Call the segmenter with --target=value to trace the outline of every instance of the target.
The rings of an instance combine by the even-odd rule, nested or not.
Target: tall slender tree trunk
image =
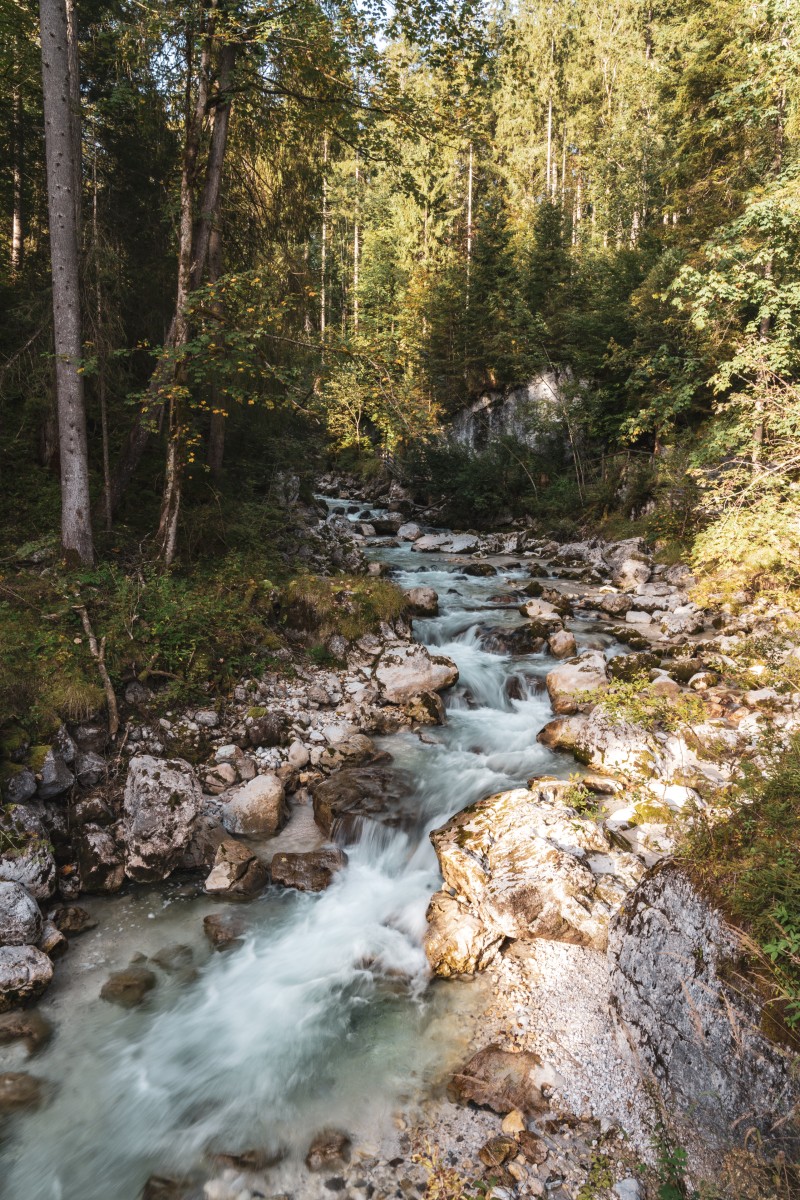
[[[551,192],[552,143],[552,96],[548,101],[547,136],[547,151],[546,174],[546,195],[549,199]]]
[[[101,424],[103,479],[103,513],[106,532],[112,529],[111,479],[110,466],[106,361],[106,346],[103,328],[104,324],[98,222],[97,147],[95,139],[92,163],[92,238],[95,273],[95,336],[97,360],[97,382]]]
[[[186,430],[183,392],[186,385],[186,365],[181,360],[181,352],[188,342],[188,298],[191,290],[193,269],[193,195],[203,123],[206,112],[210,58],[210,31],[202,52],[194,104],[192,98],[194,50],[192,37],[187,34],[186,59],[185,129],[183,164],[181,172],[178,271],[175,311],[170,349],[174,354],[174,369],[167,391],[168,413],[167,449],[164,486],[157,540],[160,555],[167,567],[173,564],[177,548],[177,535],[182,493]]]
[[[472,259],[473,237],[473,197],[474,175],[474,156],[473,145],[471,141],[469,145],[468,168],[467,203],[467,229],[466,252],[466,266],[467,284],[466,307],[469,308],[470,300],[471,267]]]
[[[326,133],[323,140],[322,208],[321,237],[321,279],[320,302],[320,332],[324,340],[326,328],[327,306],[327,260],[328,222],[328,188],[327,175],[329,148],[328,137]]]
[[[359,276],[360,254],[360,219],[359,196],[360,170],[357,158],[355,168],[355,207],[353,253],[353,319],[354,331],[358,333],[359,323]]]
[[[46,165],[52,272],[56,383],[60,452],[62,511],[61,528],[62,544],[68,557],[77,557],[83,564],[92,562],[94,554],[91,523],[84,387],[80,369],[82,346],[80,312],[78,218],[79,197],[75,196],[76,183],[80,178],[76,157],[71,98],[70,48],[65,0],[40,0],[40,18]]]
[[[212,412],[209,433],[207,456],[207,462],[212,478],[217,483],[221,478],[224,455],[226,424],[226,415],[221,406],[216,384],[212,384],[211,393],[211,402]],[[208,257],[208,283],[215,283],[222,273],[222,241],[219,229],[213,228],[210,235]],[[222,319],[221,305],[217,304],[219,318]]]
[[[10,255],[10,273],[12,278],[16,277],[22,269],[24,248],[23,202],[24,152],[23,109],[21,90],[17,82],[12,95],[12,225]]]

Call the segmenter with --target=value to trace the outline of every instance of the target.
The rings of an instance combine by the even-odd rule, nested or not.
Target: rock
[[[183,974],[192,968],[194,957],[192,947],[188,945],[178,943],[165,946],[151,956],[151,960],[163,970],[171,974]]]
[[[560,715],[576,713],[586,701],[586,695],[607,687],[606,661],[601,651],[588,651],[576,658],[567,661],[547,674],[546,687],[555,713]]]
[[[411,522],[406,522],[399,527],[396,534],[397,538],[402,541],[414,542],[422,536],[422,531],[417,523]]]
[[[492,1044],[477,1052],[451,1079],[450,1089],[456,1100],[463,1103],[471,1102],[499,1113],[506,1113],[513,1109],[529,1112],[541,1111],[546,1108],[539,1084],[541,1061],[535,1053],[529,1052],[516,1053],[502,1050],[500,1046]]]
[[[23,1041],[29,1054],[32,1055],[49,1042],[53,1032],[52,1024],[36,1011],[23,1011],[21,1012],[7,1012],[0,1015],[0,1046],[7,1045],[17,1041]]]
[[[627,623],[636,625],[647,626],[653,622],[650,613],[631,609],[626,614],[625,619]]]
[[[370,521],[378,535],[385,536],[398,536],[400,528],[405,524],[402,514],[398,513],[389,513],[385,516],[379,517],[373,516]]]
[[[671,699],[675,699],[681,695],[682,690],[679,684],[668,676],[664,675],[652,681],[647,688],[647,693],[657,697],[666,697]]]
[[[51,920],[44,922],[41,937],[37,944],[39,949],[53,960],[57,959],[67,952],[69,945],[67,939]]]
[[[510,1136],[499,1136],[491,1138],[479,1151],[478,1156],[481,1162],[488,1167],[498,1167],[518,1153],[518,1147],[515,1138]]]
[[[204,884],[204,889],[207,894],[242,896],[250,896],[260,892],[267,882],[268,874],[267,868],[255,854],[240,843],[231,839],[227,839],[218,846],[213,867]]]
[[[696,581],[694,576],[689,567],[684,564],[679,563],[668,568],[664,574],[664,581],[671,586],[682,590],[686,590],[694,586]]]
[[[518,1143],[520,1152],[528,1162],[534,1165],[540,1165],[546,1161],[549,1152],[546,1143],[534,1133],[527,1131],[522,1131],[519,1136]]]
[[[609,615],[618,616],[623,616],[633,608],[633,600],[626,594],[609,594],[600,597],[596,604],[598,608]]]
[[[800,1081],[792,1067],[792,1056],[770,1037],[763,996],[742,970],[748,952],[740,934],[727,925],[721,913],[705,900],[675,864],[662,864],[644,878],[611,925],[608,954],[611,967],[611,1008],[634,1052],[662,1096],[669,1135],[688,1150],[690,1168],[706,1177],[732,1148],[750,1144],[753,1137],[770,1157],[785,1151],[790,1157],[797,1142]]]
[[[333,881],[335,874],[346,866],[348,861],[346,854],[336,846],[315,851],[296,853],[278,852],[272,859],[270,870],[273,884],[308,892],[317,892],[325,890]]]
[[[388,771],[380,767],[342,770],[312,788],[314,816],[317,826],[330,838],[337,823],[343,822],[347,825],[362,817],[372,818],[384,816],[403,795],[403,786],[398,773]]]
[[[225,793],[221,814],[222,825],[230,833],[259,837],[274,836],[286,821],[285,793],[284,787],[279,778],[273,774],[261,775]]]
[[[519,1109],[515,1109],[508,1113],[501,1123],[501,1129],[504,1134],[515,1136],[527,1130],[524,1114]]]
[[[634,780],[649,779],[658,768],[660,763],[659,747],[653,735],[638,725],[609,716],[600,704],[575,729],[574,752],[581,762],[594,769],[609,774],[618,774]]]
[[[647,674],[652,670],[659,667],[659,658],[648,651],[628,654],[618,654],[609,661],[607,669],[609,675],[613,679],[631,680],[640,675]]]
[[[439,598],[437,592],[431,587],[418,587],[408,590],[405,594],[409,603],[409,607],[412,615],[424,617],[437,615],[439,611]]]
[[[0,1075],[0,1116],[24,1110],[34,1109],[40,1106],[44,1093],[44,1081],[24,1072],[7,1072]]]
[[[551,629],[562,627],[562,615],[551,602],[542,599],[533,598],[520,606],[520,613],[528,619]]]
[[[125,702],[132,707],[141,707],[147,704],[150,697],[150,692],[147,687],[137,680],[133,680],[126,685],[124,694]]]
[[[497,569],[493,564],[486,562],[473,562],[465,565],[461,570],[464,575],[476,577],[489,577],[497,574]]]
[[[135,881],[151,881],[167,878],[180,864],[183,855],[191,840],[196,822],[203,806],[202,792],[191,766],[180,758],[167,761],[142,754],[131,759],[124,795],[125,873]]]
[[[5,847],[0,857],[0,881],[15,882],[20,884],[37,900],[47,899],[56,889],[56,863],[46,830],[35,814],[23,805],[10,805],[0,811],[0,838]]]
[[[76,754],[75,763],[76,780],[81,787],[90,788],[100,783],[106,776],[107,765],[105,759],[95,752],[86,752],[80,751]]]
[[[514,628],[504,627],[490,628],[481,636],[481,642],[485,649],[495,653],[509,653],[513,655],[525,655],[540,652],[547,644],[545,638],[551,632],[547,627],[533,624],[529,624]]]
[[[213,729],[219,725],[219,717],[216,711],[212,710],[201,710],[194,713],[194,721],[203,728]]]
[[[566,630],[560,630],[552,634],[548,640],[548,645],[551,653],[554,657],[561,658],[568,658],[575,655],[577,649],[575,637],[572,633]]]
[[[611,908],[597,891],[597,880],[585,860],[589,854],[607,855],[611,847],[607,837],[592,819],[580,817],[568,804],[569,784],[554,780],[532,781],[532,789],[515,789],[490,797],[470,806],[430,834],[446,886],[496,940],[541,938],[604,948]],[[632,870],[632,856],[624,855],[625,868]]]
[[[349,1135],[343,1131],[330,1129],[323,1131],[316,1135],[312,1141],[305,1159],[306,1166],[312,1171],[320,1171],[332,1168],[349,1162],[351,1153],[351,1140]]]
[[[283,713],[273,710],[255,718],[249,726],[247,732],[250,745],[254,747],[270,747],[282,745],[285,739],[286,727],[286,719]]]
[[[110,809],[101,796],[95,794],[78,801],[71,809],[71,816],[73,828],[88,824],[103,826],[114,823],[114,816]]]
[[[458,669],[451,659],[441,656],[432,656],[424,646],[413,643],[384,651],[374,671],[374,675],[385,699],[391,703],[401,704],[423,693],[439,691],[454,685],[458,679]]]
[[[138,964],[133,964],[125,969],[112,973],[102,987],[100,993],[100,998],[124,1008],[132,1008],[141,1004],[147,993],[155,987],[157,982],[155,974],[149,969]]]
[[[424,941],[424,949],[432,970],[438,977],[449,977],[483,971],[496,955],[505,939],[501,932],[487,925],[465,905],[446,892],[440,891],[433,895],[426,914],[428,923]]]
[[[582,732],[587,719],[585,715],[558,717],[547,723],[537,734],[537,740],[544,745],[551,749],[573,751],[577,748],[579,734]]]
[[[32,945],[0,947],[0,1012],[5,1012],[37,998],[46,988],[52,979],[53,969],[51,961],[44,953]]]
[[[52,748],[47,751],[40,771],[37,791],[38,797],[44,800],[61,796],[71,788],[75,780],[73,775],[67,766],[62,754]]]
[[[203,813],[198,818],[193,827],[191,839],[182,855],[177,869],[195,871],[210,870],[213,865],[218,847],[225,840],[226,832],[221,824],[209,814]]]
[[[292,768],[297,770],[301,770],[309,764],[310,754],[308,749],[300,740],[294,740],[289,747],[287,760]]]
[[[67,906],[55,909],[51,915],[54,923],[58,929],[65,934],[74,936],[97,927],[98,922],[89,913],[86,909],[76,906]]]
[[[78,750],[86,754],[93,753],[101,756],[108,743],[109,737],[108,729],[104,723],[88,721],[72,727],[72,735]]]
[[[221,951],[243,944],[244,922],[239,918],[228,915],[212,914],[205,917],[203,921],[203,929],[206,936],[215,950]]]
[[[78,860],[82,891],[97,893],[112,893],[120,890],[124,882],[126,871],[123,852],[107,829],[91,824],[86,824],[73,841]]]
[[[614,1184],[612,1191],[617,1200],[643,1200],[643,1194],[640,1183],[632,1177],[628,1177]]]
[[[23,886],[16,882],[0,881],[0,946],[7,945],[19,946],[36,944],[40,940],[43,925],[41,913],[35,900]]]
[[[701,612],[693,604],[681,605],[673,611],[665,614],[661,620],[660,627],[663,633],[671,637],[680,636],[686,636],[701,632],[704,628],[704,620]]]
[[[35,776],[29,768],[12,764],[3,764],[3,796],[6,802],[12,804],[23,804],[29,800],[35,795],[37,788]]]
[[[139,1200],[188,1200],[192,1195],[196,1196],[196,1192],[192,1185],[190,1180],[153,1174],[146,1181]]]
[[[640,584],[648,581],[652,573],[651,561],[645,551],[643,539],[635,538],[612,544],[605,549],[605,558],[610,567],[612,583],[622,590],[631,590]]]
[[[222,763],[214,766],[205,777],[203,782],[205,790],[213,795],[218,795],[237,782],[237,771],[231,763]]]

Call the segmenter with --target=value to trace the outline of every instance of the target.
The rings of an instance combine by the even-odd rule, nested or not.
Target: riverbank
[[[20,1117],[8,1145],[29,1188],[35,1159],[43,1196],[64,1171],[84,1197],[107,1185],[92,1162],[100,1147],[119,1187],[132,1187],[144,1168],[178,1172],[149,1195],[240,1197],[289,1191],[311,1197],[335,1190],[387,1196],[426,1187],[425,1141],[442,1146],[445,1166],[470,1183],[483,1176],[511,1194],[578,1196],[594,1171],[597,1196],[626,1181],[631,1197],[641,1162],[654,1189],[664,1108],[646,1087],[649,1066],[626,1036],[641,1017],[613,967],[642,936],[624,931],[626,898],[674,845],[680,811],[708,805],[770,726],[788,738],[796,724],[793,692],[746,687],[713,667],[752,632],[753,614],[735,618],[691,605],[684,575],[655,567],[641,543],[560,545],[520,531],[488,536],[425,531],[403,511],[369,508],[354,495],[331,503],[331,531],[368,555],[376,578],[388,572],[423,616],[414,617],[415,645],[404,617],[344,646],[347,669],[286,659],[289,670],[240,683],[226,706],[131,725],[125,748],[137,765],[122,804],[122,828],[91,821],[119,850],[104,879],[168,879],[89,906],[124,905],[118,924],[81,934],[88,949],[50,994],[58,1032],[50,1055],[65,1081],[79,1046],[99,1055],[108,1072],[78,1074],[37,1117]],[[495,867],[468,881],[436,845],[446,884],[437,907],[449,909],[439,959],[427,939],[432,966],[451,977],[484,965],[482,980],[428,983],[424,913],[438,876],[427,833],[470,804],[509,794],[509,841]],[[491,1045],[539,1058],[541,1074],[517,1106],[508,1091],[477,1108],[442,1097],[445,1083],[478,1052]],[[162,811],[155,845],[141,811],[146,780],[162,769],[147,760],[168,764],[170,796],[180,793],[191,811],[181,823]],[[93,991],[131,966],[142,1005],[120,1016]],[[103,1116],[83,1139],[74,1140],[74,1101],[91,1087],[101,1108],[117,1102],[120,1126]],[[342,1135],[319,1153],[320,1173],[301,1167],[313,1136],[331,1124],[332,1111]],[[549,828],[532,830],[520,856],[518,815],[534,793],[536,816],[551,811]],[[59,1008],[85,1006],[85,1040],[58,1026]],[[480,1153],[518,1106],[525,1112],[500,1148]],[[458,836],[470,859],[483,863],[479,829]],[[211,934],[234,948],[219,956],[199,930],[209,916]],[[197,765],[175,768],[173,755],[188,744]],[[565,784],[523,786],[530,777],[556,774]],[[219,897],[254,898],[221,914]],[[183,882],[187,851],[194,856],[195,882]],[[70,874],[53,876],[64,897]],[[699,994],[714,982],[700,972]],[[700,952],[717,965],[710,942]],[[670,950],[692,957],[695,945]]]

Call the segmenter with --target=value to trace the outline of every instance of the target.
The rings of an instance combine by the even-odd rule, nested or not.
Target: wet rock
[[[151,961],[167,973],[176,974],[188,971],[192,966],[194,957],[192,947],[185,944],[178,943],[165,946],[151,956]]]
[[[42,952],[33,946],[0,946],[0,1014],[37,998],[46,988],[52,979],[53,967],[49,958]]]
[[[497,954],[505,939],[503,933],[488,925],[466,905],[443,890],[433,895],[426,914],[428,924],[424,939],[424,949],[434,974],[441,977],[450,977],[483,971]]]
[[[582,732],[587,719],[585,715],[581,714],[572,716],[558,717],[547,723],[537,734],[537,741],[551,749],[556,749],[574,752],[577,746],[579,734]]]
[[[242,935],[245,929],[244,921],[240,918],[226,914],[210,914],[204,918],[203,925],[204,933],[214,949],[222,951],[231,948],[241,946],[243,942]]]
[[[73,773],[69,770],[63,755],[51,747],[46,754],[39,775],[37,791],[38,797],[44,800],[61,796],[71,788],[75,780]]]
[[[247,730],[248,741],[252,747],[272,747],[282,745],[285,739],[287,722],[283,713],[273,710],[254,718]]]
[[[23,1072],[7,1072],[0,1075],[0,1115],[5,1115],[25,1110],[38,1108],[41,1104],[44,1097],[45,1084],[43,1080]]]
[[[383,536],[399,536],[399,531],[405,523],[403,515],[399,513],[390,513],[385,516],[373,516],[370,521],[375,530],[376,534]]]
[[[198,871],[205,869],[209,870],[213,865],[218,847],[226,839],[226,832],[221,823],[208,813],[202,813],[194,823],[190,840],[183,853],[177,869],[181,870]]]
[[[513,1108],[525,1112],[543,1111],[546,1107],[538,1081],[541,1077],[541,1061],[537,1055],[531,1052],[516,1053],[504,1050],[498,1045],[494,1044],[479,1050],[450,1080],[450,1090],[456,1100],[463,1103],[471,1102],[499,1113],[506,1113]]]
[[[577,649],[575,637],[572,633],[566,630],[560,630],[551,635],[548,640],[548,644],[551,654],[557,658],[568,658],[575,655]]]
[[[44,922],[41,937],[37,944],[39,949],[52,960],[62,957],[67,951],[69,947],[67,939],[51,920]]]
[[[513,628],[503,627],[491,628],[481,635],[481,643],[488,650],[495,653],[508,653],[514,655],[523,655],[537,653],[544,649],[550,631],[546,627],[532,623]]]
[[[413,643],[384,651],[374,672],[375,678],[385,699],[392,703],[404,703],[423,693],[439,691],[454,685],[458,679],[458,669],[451,660],[443,656],[433,656],[420,644]]]
[[[690,1152],[690,1166],[699,1171],[712,1172],[728,1150],[756,1138],[768,1153],[792,1152],[790,1147],[797,1144],[800,1083],[792,1066],[792,1055],[768,1036],[770,1026],[763,999],[742,969],[747,953],[741,937],[697,891],[676,865],[666,864],[655,869],[639,885],[613,923],[609,940],[612,1008],[639,1061],[661,1093],[671,1135]]]
[[[601,651],[589,651],[576,658],[565,662],[547,674],[546,687],[555,713],[559,715],[576,713],[587,701],[586,696],[607,686],[606,663]]]
[[[257,855],[239,842],[227,838],[218,847],[213,867],[204,884],[204,889],[207,894],[224,896],[251,896],[258,893],[266,884],[268,877],[267,868]]]
[[[326,837],[330,837],[337,822],[360,817],[380,818],[388,812],[404,794],[403,785],[398,774],[379,767],[366,767],[361,769],[343,770],[314,786],[312,790],[315,821]]]
[[[248,782],[225,793],[221,813],[222,824],[229,833],[258,837],[272,836],[282,827],[286,819],[285,792],[283,784],[276,775],[266,774],[257,776]]]
[[[633,607],[633,601],[629,595],[623,593],[621,594],[612,594],[604,595],[597,600],[597,607],[602,611],[609,615],[616,616],[623,616],[629,612]]]
[[[85,788],[90,788],[96,786],[105,778],[107,767],[106,761],[98,753],[81,751],[76,754],[75,763],[76,778],[79,785]]]
[[[402,712],[412,724],[431,725],[440,725],[444,723],[445,717],[444,703],[440,695],[435,692],[427,692],[415,697],[402,705]],[[376,756],[371,754],[370,759],[375,762]]]
[[[196,1196],[196,1190],[189,1180],[154,1174],[147,1179],[139,1200],[190,1200],[191,1196]]]
[[[167,878],[179,865],[193,834],[195,825],[203,805],[202,791],[191,767],[186,761],[178,759],[168,761],[142,754],[131,759],[124,795],[125,871],[129,878],[143,882]]]
[[[542,598],[533,598],[521,605],[519,611],[526,618],[548,629],[551,633],[562,626],[562,615],[553,604]]]
[[[399,527],[396,534],[397,538],[402,541],[414,542],[422,536],[422,531],[417,523],[411,522],[406,522]]]
[[[495,795],[468,807],[430,835],[446,885],[494,937],[529,940],[536,937],[604,948],[611,908],[598,891],[597,880],[586,860],[591,854],[606,856],[611,848],[607,837],[592,819],[579,816],[569,805],[569,784],[555,780],[532,781],[532,789],[517,789]],[[619,858],[620,870],[632,871],[636,860],[627,854]]]
[[[24,1042],[28,1053],[32,1055],[49,1042],[53,1032],[52,1023],[35,1011],[25,1011],[21,1012],[6,1012],[0,1015],[0,1047],[18,1041]]]
[[[82,827],[74,842],[78,860],[82,890],[91,893],[112,893],[120,890],[124,882],[126,871],[122,849],[108,830],[91,824]]]
[[[462,573],[468,576],[479,577],[489,577],[497,574],[497,569],[493,564],[486,562],[473,562],[465,565],[462,569]]]
[[[314,1136],[305,1159],[306,1165],[310,1171],[322,1171],[349,1162],[351,1154],[351,1140],[348,1134],[339,1130],[325,1130]]]
[[[7,945],[19,946],[36,944],[40,940],[43,925],[41,913],[36,902],[29,892],[19,883],[0,880],[0,946]]]
[[[317,892],[325,890],[333,881],[335,874],[346,866],[348,861],[347,855],[338,846],[309,852],[293,853],[280,852],[273,857],[270,872],[273,884],[308,892]]]
[[[57,928],[63,933],[70,936],[74,936],[95,928],[98,923],[85,908],[77,906],[64,906],[53,911],[51,915],[53,921]]]
[[[431,587],[418,587],[408,590],[405,594],[408,601],[411,614],[415,616],[428,617],[437,615],[439,611],[439,598],[437,592]]]
[[[100,990],[100,998],[123,1008],[133,1008],[142,1003],[147,993],[155,987],[157,982],[155,974],[147,968],[138,964],[132,964],[126,968],[111,974]]]

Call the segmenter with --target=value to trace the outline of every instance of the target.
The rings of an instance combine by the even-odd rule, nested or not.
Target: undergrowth
[[[759,771],[752,763],[744,762],[741,777],[729,798],[729,807],[724,815],[697,814],[686,834],[679,854],[701,888],[752,938],[754,953],[753,973],[768,995],[764,1018],[770,1034],[785,1035],[800,1050],[800,734],[786,746],[765,747],[766,769]]]
[[[607,687],[589,692],[585,697],[586,702],[600,704],[614,723],[630,723],[638,725],[647,730],[658,728],[671,732],[703,720],[705,713],[703,702],[698,695],[684,693],[674,696],[658,695],[649,690],[650,680],[646,674],[639,673],[628,679],[614,679]]]

